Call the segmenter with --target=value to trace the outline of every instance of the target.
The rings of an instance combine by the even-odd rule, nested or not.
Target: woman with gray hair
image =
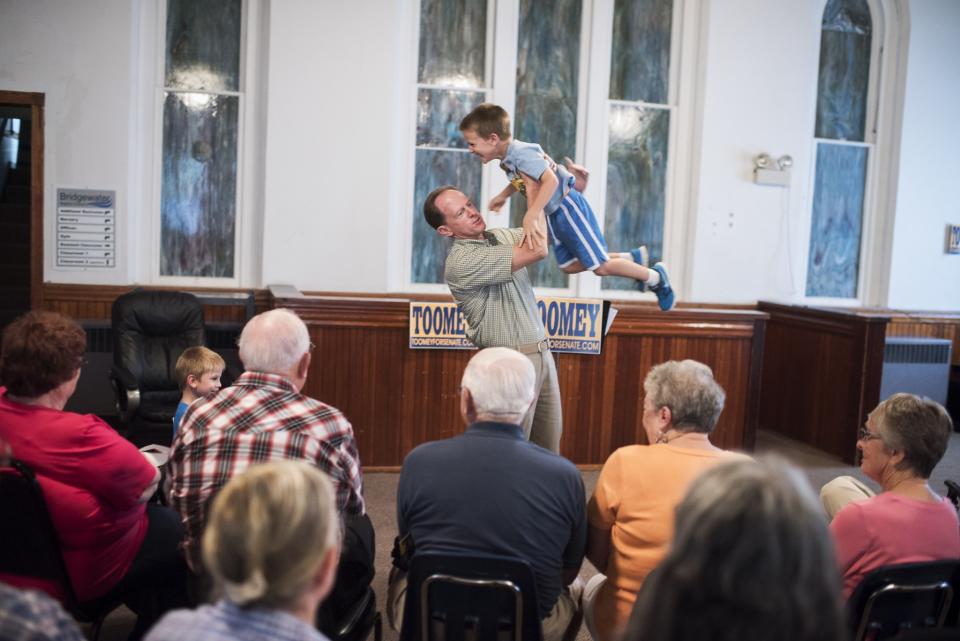
[[[849,476],[834,479],[821,489],[821,498],[831,521],[830,528],[836,542],[838,561],[843,578],[843,595],[848,598],[867,572],[885,565],[960,557],[960,523],[953,505],[930,489],[928,481],[933,469],[945,453],[952,430],[952,421],[944,408],[933,400],[899,392],[881,402],[869,415],[865,426],[859,429],[857,447],[861,456],[860,469],[866,476],[880,485],[881,493],[877,495],[863,483]]]
[[[747,456],[723,451],[709,441],[724,405],[725,394],[708,365],[692,360],[666,362],[652,368],[644,381],[643,422],[649,444],[623,447],[614,452],[605,463],[588,506],[589,527],[587,556],[600,573],[589,581],[583,595],[585,622],[595,640],[606,641],[616,639],[626,622],[643,581],[664,556],[673,531],[673,512],[692,480],[703,471],[721,462]]]
[[[676,510],[675,531],[669,553],[642,586],[622,641],[710,641],[730,639],[740,641],[840,641],[846,638],[837,571],[825,520],[805,479],[797,470],[779,459],[757,462],[746,460],[717,465],[697,478]]]
[[[210,519],[203,536],[203,559],[222,598],[213,605],[202,606],[196,610],[178,610],[166,615],[149,634],[146,641],[200,641],[230,639],[238,641],[326,641],[326,637],[314,628],[314,623],[318,607],[332,589],[339,559],[339,522],[331,482],[314,466],[301,460],[282,460],[255,465],[228,482],[214,500]]]

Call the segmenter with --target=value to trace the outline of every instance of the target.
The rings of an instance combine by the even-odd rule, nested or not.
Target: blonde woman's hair
[[[232,479],[219,493],[214,501],[209,521],[203,537],[203,559],[218,588],[231,601],[241,606],[258,606],[283,610],[295,604],[314,578],[322,560],[331,548],[339,544],[339,520],[336,510],[332,485],[325,475],[314,466],[302,461],[284,460],[258,464]]]

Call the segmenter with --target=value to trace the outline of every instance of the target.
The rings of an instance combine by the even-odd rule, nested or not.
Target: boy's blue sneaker
[[[645,267],[649,267],[649,253],[647,248],[644,244],[638,247],[630,250],[629,252],[635,262]],[[643,292],[648,290],[647,289],[646,283],[642,281],[638,281],[639,285],[639,291]]]
[[[661,311],[668,311],[672,309],[675,303],[675,295],[669,282],[665,264],[661,262],[657,262],[651,268],[659,274],[661,280],[654,286],[650,286],[649,289],[656,294]]]

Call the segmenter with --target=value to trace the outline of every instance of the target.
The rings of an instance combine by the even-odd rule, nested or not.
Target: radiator
[[[103,417],[116,416],[115,396],[109,380],[109,374],[112,364],[112,332],[109,321],[98,322],[94,321],[81,322],[87,336],[87,350],[84,357],[85,361],[74,395],[70,398],[65,408],[69,411],[85,414],[90,413]]]
[[[885,343],[880,395],[881,401],[894,393],[906,392],[928,397],[946,406],[949,381],[951,357],[951,341],[946,339],[911,337],[887,337]]]

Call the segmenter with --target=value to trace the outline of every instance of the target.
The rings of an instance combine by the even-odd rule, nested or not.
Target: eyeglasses
[[[308,351],[312,353],[316,347],[316,345],[311,341],[309,342]]]
[[[864,426],[861,426],[858,431],[858,440],[863,441],[868,441],[876,439],[882,439],[882,435],[877,432],[872,432]]]

